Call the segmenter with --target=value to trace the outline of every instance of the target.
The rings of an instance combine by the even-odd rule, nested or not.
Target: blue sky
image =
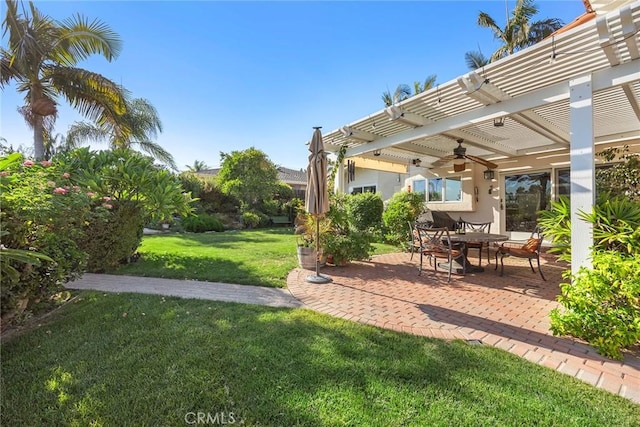
[[[220,154],[254,147],[263,151],[277,165],[298,169],[306,167],[308,151],[304,143],[311,138],[313,126],[321,126],[327,132],[384,108],[380,97],[385,90],[393,91],[399,83],[410,84],[436,73],[438,83],[447,82],[467,72],[464,60],[464,52],[481,49],[488,57],[497,45],[488,29],[478,27],[476,21],[479,10],[487,12],[502,25],[506,19],[505,0],[491,1],[325,2],[103,1],[36,1],[37,8],[59,21],[77,13],[106,22],[123,39],[123,51],[111,64],[100,57],[94,57],[79,65],[123,84],[135,97],[148,99],[158,110],[165,130],[156,141],[174,156],[181,170],[198,159],[213,167],[220,165]],[[15,146],[32,146],[32,133],[15,110],[23,101],[12,85],[2,91],[0,135]],[[539,1],[537,19],[556,17],[568,23],[584,12],[582,0]],[[83,119],[62,101],[55,132],[65,134],[70,124]],[[1,10],[3,19],[6,11],[3,0]],[[507,1],[510,10],[516,1]]]

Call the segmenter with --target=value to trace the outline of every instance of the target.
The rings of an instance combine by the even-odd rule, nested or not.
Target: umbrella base
[[[319,274],[317,275],[310,275],[306,277],[306,281],[312,283],[320,284],[327,283],[331,282],[332,280],[330,277]]]

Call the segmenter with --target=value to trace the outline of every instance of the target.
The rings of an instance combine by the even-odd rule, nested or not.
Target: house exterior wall
[[[388,172],[362,168],[356,168],[355,179],[352,181],[345,184],[345,191],[347,194],[351,194],[354,188],[375,185],[376,187],[376,193],[380,195],[383,201],[388,200],[395,192],[402,191],[406,174],[400,174],[392,172]]]
[[[425,207],[431,210],[446,211],[455,219],[460,218],[472,222],[492,222],[491,232],[505,234],[518,239],[529,237],[522,233],[507,233],[505,224],[504,181],[504,176],[524,173],[543,172],[547,171],[551,173],[551,199],[556,200],[558,194],[557,171],[570,168],[569,150],[564,150],[533,155],[515,157],[504,160],[496,160],[500,167],[494,171],[494,179],[489,181],[484,179],[483,174],[485,169],[482,165],[467,163],[467,169],[462,173],[455,173],[451,167],[430,170],[426,168],[411,168],[407,177],[404,181],[403,190],[407,192],[415,179],[454,176],[462,176],[462,202],[448,203],[431,203],[425,202]],[[631,152],[640,152],[640,139],[627,142]],[[596,147],[597,152],[615,145],[613,144],[603,144]],[[603,163],[596,157],[596,165]],[[477,187],[477,199],[474,191]],[[488,194],[491,186],[492,192]]]

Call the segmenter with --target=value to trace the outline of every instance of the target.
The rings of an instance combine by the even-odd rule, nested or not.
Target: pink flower
[[[101,205],[107,209],[112,209],[113,206],[111,204],[105,203]]]
[[[70,174],[66,172],[62,174],[62,177],[66,179],[70,178]]]
[[[57,184],[53,181],[48,181],[47,184],[49,187],[55,187],[56,185]]]
[[[1,171],[3,172],[0,172],[0,176],[5,177],[9,175],[9,173],[5,171]]]
[[[53,192],[56,194],[66,194],[67,192],[67,190],[63,188],[59,187],[58,187],[53,190]]]
[[[35,162],[31,161],[28,160],[23,163],[23,166],[29,167],[34,165],[34,163]]]
[[[96,196],[95,195],[95,193],[91,192],[87,192],[86,195],[91,198],[92,197]]]
[[[52,162],[50,161],[44,160],[46,161],[41,161],[40,163],[43,167],[47,167],[52,165]]]
[[[105,201],[111,201],[111,198],[108,196],[104,196],[103,199]]]

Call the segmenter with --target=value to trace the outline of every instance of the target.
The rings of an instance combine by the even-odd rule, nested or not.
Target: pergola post
[[[571,185],[570,189],[571,199],[571,251],[572,257],[571,268],[574,275],[581,266],[591,267],[590,252],[593,245],[592,230],[592,225],[579,218],[579,212],[585,212],[590,213],[595,203],[595,163],[592,77],[589,75],[569,80],[570,94],[570,167]]]

